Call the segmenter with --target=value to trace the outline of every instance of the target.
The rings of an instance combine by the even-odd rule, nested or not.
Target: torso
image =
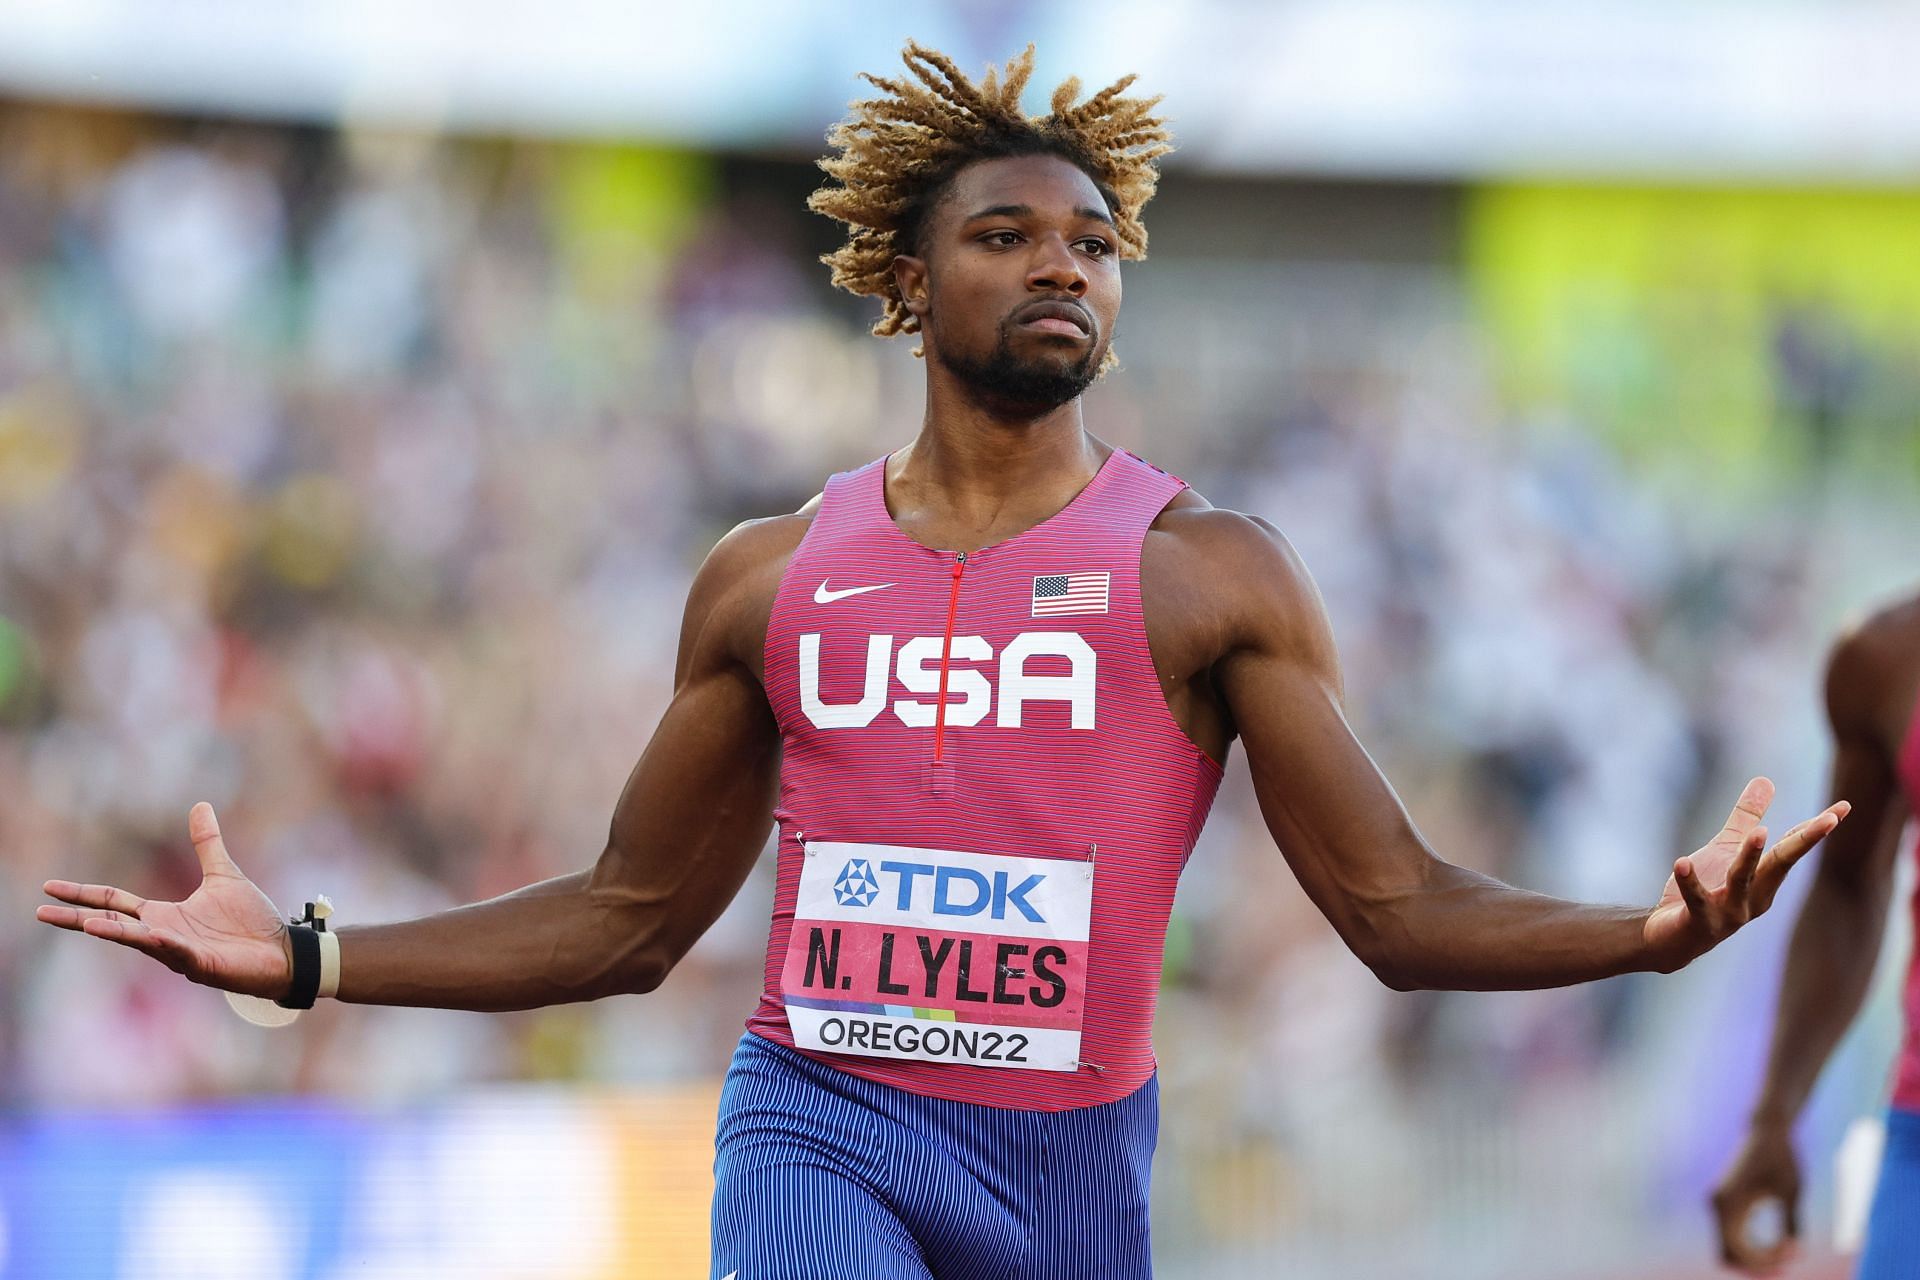
[[[764,999],[749,1027],[767,1038],[801,1047],[845,1070],[933,1096],[1049,1110],[1108,1102],[1135,1089],[1153,1069],[1148,1039],[1161,942],[1176,880],[1212,800],[1231,732],[1208,674],[1225,633],[1184,537],[1186,525],[1215,513],[1176,480],[1127,454],[1107,458],[1082,495],[1027,528],[958,531],[889,507],[881,463],[835,478],[822,507],[779,522],[779,571],[752,575],[761,644],[754,669],[780,723],[783,742],[778,883]],[[997,1027],[1026,1070],[945,1051],[984,1025]],[[940,1053],[900,1054],[889,1030],[835,1053],[859,1019],[903,1027],[916,1050],[924,1033]],[[955,986],[956,957],[974,957],[972,983]],[[991,911],[975,910],[969,886],[991,886]],[[942,656],[949,658],[944,713],[937,685]]]

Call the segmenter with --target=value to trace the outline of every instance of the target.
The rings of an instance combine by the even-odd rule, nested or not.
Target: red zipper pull
[[[966,552],[956,552],[951,572],[952,584],[942,650],[936,719],[933,762],[936,767],[942,762],[951,651],[957,614],[957,604],[961,579],[966,565]]]

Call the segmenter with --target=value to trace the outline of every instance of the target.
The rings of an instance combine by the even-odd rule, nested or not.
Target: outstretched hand
[[[1774,795],[1773,783],[1763,777],[1750,780],[1720,833],[1693,854],[1677,859],[1660,900],[1646,921],[1643,935],[1663,972],[1677,969],[1713,947],[1769,908],[1793,864],[1835,829],[1851,807],[1841,800],[1792,830],[1771,848],[1766,848],[1767,830],[1761,823]]]
[[[68,906],[40,905],[35,913],[38,921],[120,944],[150,955],[171,969],[202,985],[272,999],[284,996],[290,986],[292,966],[286,927],[272,901],[239,870],[226,851],[212,806],[201,801],[189,813],[189,833],[202,867],[203,880],[194,893],[181,902],[152,901],[112,886],[48,880],[43,887],[45,893]]]

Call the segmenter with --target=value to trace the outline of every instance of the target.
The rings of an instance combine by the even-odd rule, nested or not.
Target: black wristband
[[[292,980],[290,990],[286,996],[275,1001],[280,1007],[302,1010],[313,1008],[321,981],[321,955],[317,930],[304,924],[289,924],[289,934],[292,962]]]

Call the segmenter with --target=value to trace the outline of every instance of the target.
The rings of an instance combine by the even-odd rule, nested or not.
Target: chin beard
[[[1018,417],[1037,417],[1076,399],[1098,378],[1102,350],[1091,349],[1078,360],[1065,364],[1016,357],[1003,337],[985,359],[943,356],[941,362],[984,402]]]

